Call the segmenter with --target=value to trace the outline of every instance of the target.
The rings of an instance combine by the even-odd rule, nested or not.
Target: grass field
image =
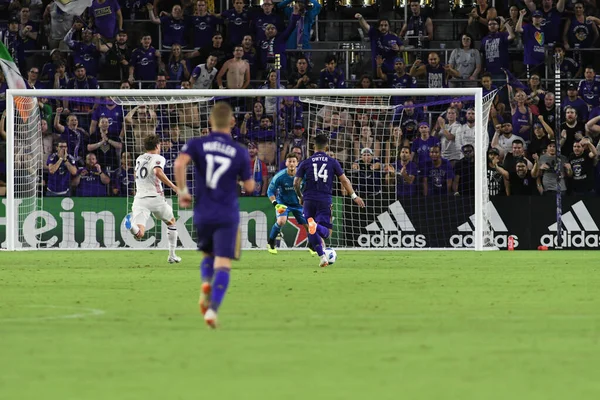
[[[205,327],[197,309],[199,253],[182,251],[183,263],[173,266],[166,264],[166,251],[74,252],[40,251],[0,254],[0,398],[9,400],[190,399],[464,399],[596,399],[600,397],[600,301],[599,252],[338,252],[338,264],[322,270],[315,266],[318,260],[303,252],[285,252],[273,257],[265,252],[246,252],[235,266],[231,286],[220,313],[221,329],[212,332]]]

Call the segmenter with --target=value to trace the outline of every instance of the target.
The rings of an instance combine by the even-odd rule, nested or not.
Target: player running
[[[180,195],[179,204],[183,207],[188,207],[193,203],[187,187],[186,173],[188,164],[193,161],[195,166],[194,221],[198,238],[198,249],[203,252],[204,257],[200,265],[202,282],[199,304],[201,312],[207,325],[213,328],[217,327],[217,312],[224,298],[230,280],[231,259],[239,259],[240,253],[239,207],[238,196],[238,179],[242,179],[244,191],[253,192],[255,183],[249,167],[250,161],[247,149],[233,140],[231,136],[231,130],[235,123],[232,109],[227,103],[219,102],[213,108],[209,118],[212,131],[209,135],[199,138],[193,138],[184,146],[175,162],[175,176]]]
[[[169,179],[163,171],[166,161],[164,157],[160,155],[161,148],[160,139],[157,135],[148,135],[143,142],[144,148],[147,152],[137,157],[135,169],[135,182],[136,190],[131,213],[125,217],[125,227],[138,239],[143,238],[146,228],[146,224],[152,214],[167,225],[167,235],[169,251],[168,263],[179,263],[182,259],[176,255],[175,250],[177,246],[178,234],[172,207],[166,201],[163,190],[163,183],[177,192],[177,188]]]
[[[294,180],[294,189],[303,207],[304,216],[307,220],[309,228],[309,241],[321,259],[320,264],[321,268],[327,266],[328,262],[323,250],[322,239],[328,238],[332,231],[332,204],[333,174],[337,176],[347,193],[351,193],[351,198],[361,207],[365,206],[364,202],[354,191],[350,182],[344,173],[338,161],[326,155],[327,145],[329,138],[328,134],[320,134],[315,137],[314,154],[302,162],[297,169],[296,176]],[[300,191],[303,179],[305,184],[304,192]]]
[[[275,246],[275,241],[282,228],[286,224],[290,211],[294,215],[298,223],[303,225],[308,232],[309,228],[306,220],[302,212],[302,207],[295,192],[293,183],[298,163],[298,156],[293,153],[289,153],[286,158],[285,164],[287,168],[280,171],[273,177],[268,187],[267,194],[276,211],[276,216],[277,220],[271,229],[268,241],[267,248],[268,252],[272,254],[277,254],[277,250]],[[313,254],[317,254],[312,249],[312,247],[309,242],[309,251]]]

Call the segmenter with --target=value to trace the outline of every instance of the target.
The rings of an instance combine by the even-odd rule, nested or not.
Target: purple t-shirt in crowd
[[[225,10],[221,15],[224,20],[228,21],[227,29],[228,35],[228,43],[234,46],[241,44],[244,36],[250,33],[250,16],[247,11],[243,11],[238,14],[234,9]]]
[[[578,91],[579,96],[589,105],[593,107],[600,105],[600,76],[596,75],[592,81],[582,80],[580,81]]]
[[[508,32],[497,32],[497,33],[486,35],[481,42],[481,51],[484,55],[485,65],[485,70],[493,74],[503,74],[502,68],[508,69],[509,65],[509,56],[508,49],[509,45]]]
[[[434,166],[432,160],[426,163],[422,176],[427,179],[428,189],[428,195],[442,195],[448,193],[448,188],[447,179],[453,179],[455,175],[452,167],[449,161],[442,158],[441,163],[439,167]]]
[[[136,48],[132,53],[129,65],[134,67],[135,80],[152,81],[156,80],[157,68],[156,49],[151,46],[147,49],[140,47]]]
[[[406,165],[406,171],[409,176],[415,176],[415,179],[412,184],[405,182],[400,172],[403,167],[401,161],[397,161],[394,167],[396,170],[397,197],[406,196],[412,196],[417,193],[418,181],[418,169],[415,163],[409,161]]]
[[[206,224],[239,224],[238,180],[246,181],[251,178],[249,153],[246,148],[233,140],[232,136],[219,133],[212,133],[204,137],[191,139],[180,151],[190,156],[195,166],[195,192],[194,221],[195,225]]]
[[[111,174],[111,187],[118,189],[118,196],[122,197],[133,196],[135,195],[135,172],[133,168],[126,169],[122,167],[121,166]]]
[[[100,58],[100,53],[94,44],[86,44],[83,42],[75,41],[72,47],[74,64],[83,64],[86,70],[86,74],[92,76],[97,76],[98,69],[98,65]]]
[[[108,186],[101,182],[101,173],[97,172],[95,168],[91,170],[86,167],[78,168],[78,176],[80,176],[80,182],[77,188],[77,196],[82,197],[100,197],[107,196],[107,192]],[[106,174],[105,170],[101,171]]]
[[[411,147],[412,153],[416,154],[418,162],[418,166],[420,170],[424,169],[426,163],[431,161],[429,153],[431,147],[435,145],[440,146],[440,138],[431,136],[426,140],[424,140],[420,137],[416,138],[413,142]]]
[[[543,28],[538,29],[532,24],[528,24],[523,27],[524,56],[524,64],[535,66],[544,63],[545,59],[545,51],[544,46],[547,44],[546,39],[546,35]]]
[[[394,45],[402,46],[403,42],[399,37],[392,33],[383,34],[372,25],[368,33],[371,42],[372,60],[372,67],[375,72],[377,67],[376,62],[376,56],[381,56],[384,61],[382,68],[384,72],[391,73],[394,69],[395,60],[398,56],[398,51],[392,49]]]
[[[119,135],[121,131],[123,122],[124,114],[122,106],[118,105],[111,109],[106,105],[100,105],[93,111],[91,120],[98,122],[101,117],[108,117],[109,126],[108,130],[111,135]]]
[[[196,49],[208,46],[212,44],[212,38],[221,20],[213,15],[208,14],[204,16],[186,16],[185,26],[193,26],[193,45]]]
[[[65,193],[69,189],[70,185],[70,181],[71,175],[64,161],[63,161],[55,173],[48,173],[48,181],[47,186],[49,190],[55,193]],[[46,165],[53,165],[58,161],[59,157],[57,153],[52,153],[54,154],[50,154],[47,160]],[[75,164],[75,160],[72,156],[68,155],[67,157],[70,163],[73,165]]]
[[[94,18],[95,31],[104,37],[112,39],[116,36],[118,30],[117,19],[117,11],[121,9],[121,8],[117,0],[106,0],[101,3],[97,0],[95,0],[90,7],[89,12]]]
[[[267,25],[272,24],[276,26],[278,33],[284,29],[284,25],[281,18],[277,15],[273,13],[266,15],[263,11],[253,18],[253,31],[255,40],[257,43],[263,40],[266,40],[265,30]]]
[[[186,42],[185,37],[185,19],[176,19],[171,16],[164,16],[160,18],[162,28],[163,42],[163,46],[171,46],[176,43],[177,43],[185,47]]]
[[[71,130],[70,128],[65,126],[64,132],[60,134],[60,140],[66,141],[68,148],[67,153],[73,156],[77,161],[83,157],[84,135],[85,136],[84,132],[79,128],[75,130]]]
[[[304,199],[319,202],[327,202],[331,203],[334,175],[339,177],[344,174],[341,166],[337,160],[328,156],[323,152],[316,152],[301,163],[297,169],[296,176],[303,179],[305,184],[303,195]]]

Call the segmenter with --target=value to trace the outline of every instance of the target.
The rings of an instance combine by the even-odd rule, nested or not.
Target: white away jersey
[[[207,71],[206,64],[201,64],[196,66],[192,72],[192,75],[196,80],[193,86],[194,89],[211,89],[213,81],[216,76],[218,72],[217,68],[213,68],[210,72]]]
[[[163,194],[163,188],[162,183],[155,174],[155,168],[158,167],[164,169],[166,161],[164,157],[158,154],[145,153],[145,154],[139,156],[136,161],[135,171],[136,193],[135,197],[139,198],[155,196],[159,196]]]

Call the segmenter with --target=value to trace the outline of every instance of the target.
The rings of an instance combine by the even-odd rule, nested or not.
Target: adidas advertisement
[[[488,239],[493,241],[492,245],[500,249],[507,249],[510,235],[514,240],[513,245],[515,249],[519,247],[519,238],[514,232],[510,232],[495,206],[490,202],[488,212],[491,228],[493,232],[492,237]],[[449,242],[450,246],[456,248],[470,248],[474,247],[474,237],[473,233],[475,229],[475,216],[474,214],[470,216],[469,220],[457,228],[459,233],[451,236]]]
[[[389,206],[388,210],[376,216],[375,220],[364,228],[367,232],[358,236],[357,243],[359,247],[369,247],[418,248],[427,247],[427,242],[424,235],[416,233],[416,229],[399,201],[396,201]]]
[[[568,207],[563,200],[561,223],[561,227],[560,244],[557,226],[557,221],[547,226],[548,233],[542,234],[539,240],[539,245],[554,248],[558,246],[562,246],[562,248],[579,249],[593,248],[597,249],[600,243],[600,230],[595,222],[595,218],[591,215],[590,210],[598,211],[598,201],[588,201],[580,200]],[[586,207],[586,202],[590,203],[590,208]],[[600,215],[596,214],[596,219],[600,220]]]

